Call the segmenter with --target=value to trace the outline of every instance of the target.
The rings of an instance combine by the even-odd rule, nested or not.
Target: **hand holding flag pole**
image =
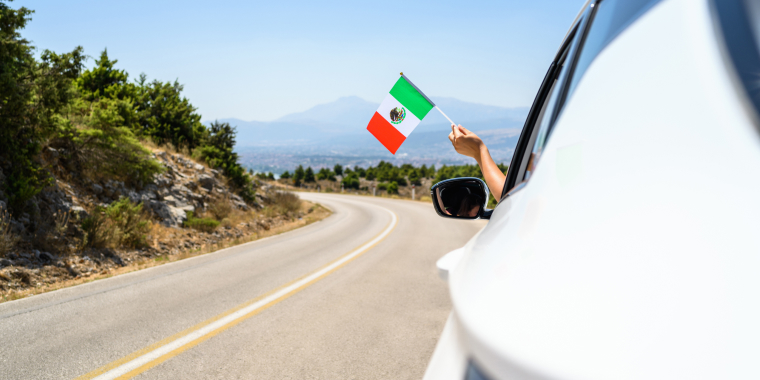
[[[401,72],[401,76],[386,97],[368,124],[367,129],[394,155],[400,146],[419,123],[428,113],[432,108],[436,108],[450,123],[456,124],[445,114],[416,86]]]

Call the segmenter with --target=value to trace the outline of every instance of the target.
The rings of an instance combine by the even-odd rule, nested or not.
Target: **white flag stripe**
[[[403,106],[400,102],[395,99],[392,95],[388,94],[378,109],[377,112],[402,134],[407,138],[420,122],[420,120],[412,113],[407,108],[405,118],[400,124],[393,124],[390,117],[390,113],[392,109]]]

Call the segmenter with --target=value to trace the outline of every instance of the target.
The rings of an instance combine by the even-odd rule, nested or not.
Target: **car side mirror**
[[[433,200],[434,207],[439,216],[448,218],[467,219],[489,219],[493,210],[487,210],[486,207],[489,197],[489,190],[484,181],[478,178],[470,177],[465,177],[446,180],[437,183],[431,189],[431,197]]]

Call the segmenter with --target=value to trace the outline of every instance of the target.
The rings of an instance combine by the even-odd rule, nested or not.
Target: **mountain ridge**
[[[391,160],[398,163],[426,163],[430,164],[463,163],[468,159],[456,153],[447,138],[450,128],[449,122],[438,112],[432,110],[393,156],[366,130],[366,126],[379,105],[355,96],[340,98],[332,102],[317,105],[307,110],[290,114],[272,121],[246,121],[234,118],[218,119],[238,128],[235,150],[240,154],[243,165],[258,171],[273,171],[278,174],[304,161],[313,163],[315,167],[332,162],[341,162],[361,165],[375,165],[380,159]],[[433,97],[432,99],[452,120],[481,135],[497,162],[509,162],[528,111],[527,107],[508,108],[461,101],[455,98]]]

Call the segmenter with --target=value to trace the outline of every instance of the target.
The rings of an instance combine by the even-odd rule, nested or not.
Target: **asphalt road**
[[[126,376],[147,379],[421,379],[451,306],[445,283],[436,276],[435,261],[445,253],[459,247],[484,226],[484,222],[453,221],[437,217],[429,203],[340,195],[304,193],[301,198],[317,201],[335,212],[320,222],[284,234],[197,257],[20,300],[0,304],[0,379],[64,379]]]

